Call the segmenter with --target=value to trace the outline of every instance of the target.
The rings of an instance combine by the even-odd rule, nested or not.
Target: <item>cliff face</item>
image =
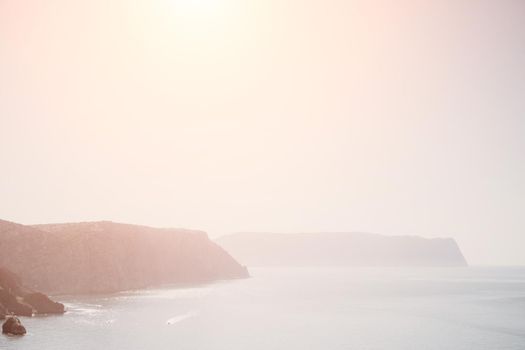
[[[51,293],[94,293],[119,291],[169,283],[190,282],[201,282],[214,280],[247,277],[247,270],[220,247],[208,239],[205,232],[174,229],[163,229],[108,222],[95,222],[26,226],[0,220],[0,266],[5,266],[22,277],[24,284],[31,288]]]
[[[4,268],[0,268],[0,319],[4,319],[8,315],[12,314],[20,316],[31,316],[34,314],[64,313],[64,305],[60,303],[54,302],[42,293],[34,292],[21,284],[21,279],[16,275],[10,271]]]
[[[238,233],[219,238],[217,242],[231,253],[236,259],[249,266],[313,266],[326,265],[359,266],[467,266],[466,261],[455,241],[449,238],[427,239],[415,236],[387,236],[365,233],[332,233],[298,234],[244,233]]]

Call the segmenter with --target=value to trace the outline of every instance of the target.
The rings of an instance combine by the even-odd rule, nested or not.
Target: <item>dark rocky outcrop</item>
[[[210,240],[205,232],[179,229],[163,229],[109,222],[93,222],[28,226],[0,220],[0,266],[5,266],[18,275],[23,277],[25,285],[32,289],[48,293],[101,293],[143,288],[154,285],[177,283],[207,282],[215,280],[247,277],[248,273],[245,267],[236,262],[225,250]]]
[[[326,233],[284,234],[262,233],[238,233],[219,238],[217,242],[231,253],[236,259],[249,266],[376,266],[467,266],[466,261],[455,241],[450,238],[439,238],[429,239],[416,236],[389,236],[376,234],[356,233]]]
[[[4,268],[0,268],[0,318],[4,319],[6,315],[14,314],[20,316],[31,316],[35,313],[41,314],[46,313],[64,313],[64,305],[60,303],[54,302],[45,295],[41,293],[33,291],[23,286],[19,277],[10,271]]]
[[[6,316],[8,313],[7,309],[1,304],[0,305],[0,320],[4,320]]]
[[[63,304],[53,301],[48,297],[41,293],[37,292],[35,293],[31,293],[24,296],[23,300],[26,304],[30,305],[37,314],[49,314],[64,313],[65,309]]]
[[[26,330],[25,328],[21,323],[18,317],[14,316],[8,316],[2,326],[2,332],[3,334],[14,335],[22,335],[26,334]]]
[[[24,303],[21,297],[14,294],[10,291],[5,289],[0,289],[0,303],[7,311],[7,313],[11,313],[20,316],[33,316],[33,308],[30,306]]]
[[[0,288],[7,290],[12,293],[16,295],[20,295],[29,292],[29,290],[23,287],[22,281],[21,281],[20,277],[15,274],[9,270],[5,268],[0,267]]]

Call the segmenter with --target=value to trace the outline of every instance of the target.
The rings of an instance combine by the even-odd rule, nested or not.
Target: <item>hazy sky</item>
[[[211,236],[237,231],[313,232],[322,231],[358,231],[456,237],[469,262],[477,264],[525,264],[525,1],[477,1],[215,0],[38,1],[0,0],[0,218],[28,224],[102,219],[158,226],[183,227],[207,230]]]

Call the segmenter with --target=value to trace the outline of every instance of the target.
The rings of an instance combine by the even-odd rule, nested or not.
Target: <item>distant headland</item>
[[[450,238],[439,238],[429,239],[416,236],[390,236],[375,234],[355,232],[351,233],[315,233],[293,234],[263,233],[239,233],[228,235],[219,238],[215,241],[231,253],[234,258],[249,266],[466,266],[467,262],[454,239]]]

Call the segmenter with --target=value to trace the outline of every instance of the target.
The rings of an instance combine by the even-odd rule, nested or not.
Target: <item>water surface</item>
[[[90,349],[193,349],[197,350],[318,349],[383,349],[396,350],[525,349],[525,268],[504,268],[470,267],[464,268],[251,268],[252,278],[197,286],[176,286],[99,296],[63,296],[56,299],[66,304],[68,311],[65,315],[21,318],[28,331],[25,337],[0,336],[0,349]]]

